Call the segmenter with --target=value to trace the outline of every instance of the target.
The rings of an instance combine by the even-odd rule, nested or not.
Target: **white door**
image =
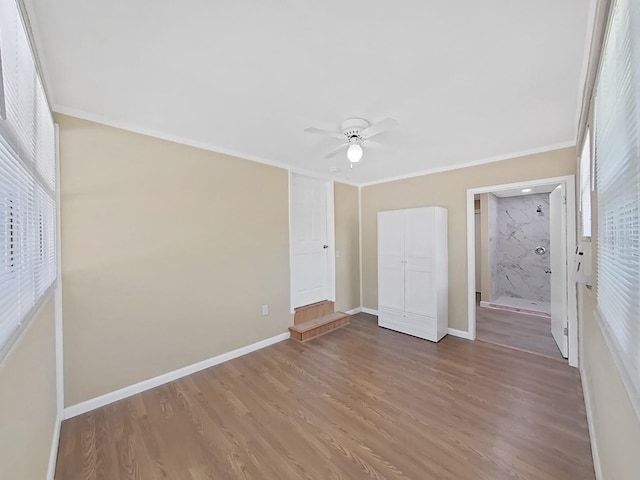
[[[435,213],[434,209],[420,209],[406,212],[405,231],[405,311],[411,313],[433,317],[436,315],[436,290],[434,286],[434,217]]]
[[[328,189],[327,182],[299,175],[292,174],[290,196],[291,232],[291,282],[292,304],[294,308],[325,300],[330,299],[329,290],[327,207],[327,195]]]
[[[566,242],[566,204],[564,186],[559,184],[550,195],[550,251],[551,317],[551,326],[552,334],[563,356],[568,358],[568,337],[565,332],[568,324],[567,271]]]
[[[378,301],[379,307],[385,307],[397,310],[404,310],[404,220],[405,216],[403,212],[380,212],[378,216],[378,289]]]

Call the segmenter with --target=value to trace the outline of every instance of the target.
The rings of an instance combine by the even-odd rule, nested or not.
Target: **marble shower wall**
[[[498,227],[499,203],[499,198],[489,192],[487,199],[488,221],[489,225],[488,244],[490,287],[489,298],[494,300],[500,296],[500,273],[499,269],[500,249],[500,233]]]
[[[550,267],[549,244],[549,193],[520,196],[497,198],[497,211],[498,252],[491,260],[495,267],[495,278],[492,274],[492,284],[497,287],[497,296],[505,296],[543,302],[550,302],[550,275],[544,271]],[[537,246],[542,246],[548,250],[543,256],[537,255],[534,251]],[[536,212],[539,205],[542,213]]]

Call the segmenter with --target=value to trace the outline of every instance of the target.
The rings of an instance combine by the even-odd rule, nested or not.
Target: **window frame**
[[[603,65],[610,60],[605,54],[615,19],[616,7],[624,1],[629,7],[629,12],[624,18],[631,22],[628,26],[631,37],[640,38],[640,15],[633,16],[634,9],[640,13],[640,0],[612,0],[608,13],[590,107],[592,143],[592,191],[596,192],[596,217],[591,219],[595,226],[598,251],[594,267],[596,274],[596,307],[593,312],[594,317],[602,332],[605,342],[637,416],[640,418],[640,357],[636,359],[627,353],[628,345],[621,343],[618,322],[606,317],[616,317],[615,312],[604,312],[600,301],[603,281],[601,251],[607,233],[601,220],[608,215],[612,218],[625,212],[621,207],[618,211],[607,212],[601,204],[603,200],[600,168],[599,128],[605,128],[598,125],[598,88],[600,88],[603,75]],[[640,79],[640,64],[634,63],[640,59],[640,54],[631,50],[630,55],[630,75],[637,75]],[[634,330],[628,335],[633,353],[633,338],[640,339],[640,315],[631,316],[637,322],[631,326]],[[640,195],[637,196],[636,217],[631,217],[631,230],[637,235],[640,225]],[[635,103],[636,113],[640,121],[640,88],[632,91],[635,97],[630,100]],[[640,288],[631,287],[630,291],[636,293],[631,295],[631,301],[640,302]],[[617,239],[608,244],[619,243],[619,231],[608,231],[608,238],[614,237]],[[618,42],[621,31],[615,31],[616,38],[610,41]],[[618,71],[620,59],[616,58],[616,66]],[[628,220],[626,226],[623,222],[621,227],[629,229]],[[616,84],[601,88],[615,88]],[[607,285],[611,291],[610,279]],[[640,341],[638,341],[638,349],[640,352]],[[631,117],[626,121],[632,121]],[[640,183],[640,175],[637,182]],[[640,159],[640,154],[636,160]]]
[[[591,242],[593,234],[593,225],[592,194],[595,185],[594,180],[595,179],[593,141],[591,125],[589,123],[585,129],[582,141],[582,146],[578,160],[579,213],[579,236],[581,241],[586,241]],[[589,209],[589,233],[585,235],[584,214],[585,209]],[[584,183],[584,168],[585,165],[584,158],[586,152],[588,155],[588,178],[585,186]],[[588,200],[588,205],[585,205],[585,196]]]
[[[44,303],[50,301],[58,284],[59,265],[58,182],[58,141],[56,128],[28,28],[18,1],[14,6],[6,3],[2,12],[7,14],[0,27],[0,163],[4,177],[0,182],[0,216],[4,224],[0,232],[0,279],[5,290],[1,305],[0,318],[0,364],[9,355]],[[26,97],[16,96],[15,85],[24,85],[28,87],[22,91],[32,93]],[[7,60],[7,53],[21,54],[19,66]],[[4,26],[9,26],[2,36]]]

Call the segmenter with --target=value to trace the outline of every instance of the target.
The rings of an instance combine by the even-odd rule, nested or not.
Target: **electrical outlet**
[[[269,313],[269,306],[265,304],[266,305],[262,305],[262,315],[268,315]]]

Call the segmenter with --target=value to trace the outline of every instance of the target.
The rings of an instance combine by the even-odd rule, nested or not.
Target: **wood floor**
[[[560,360],[566,361],[562,356],[551,334],[551,322],[550,318],[488,308],[477,306],[476,311],[476,335],[477,339],[524,350]]]
[[[483,479],[588,480],[594,478],[587,426],[578,371],[555,360],[483,342],[472,342],[449,336],[437,344],[377,327],[375,317],[359,313],[345,327],[304,344],[286,341],[63,422],[56,474],[56,480],[111,479],[280,479],[417,479]]]

